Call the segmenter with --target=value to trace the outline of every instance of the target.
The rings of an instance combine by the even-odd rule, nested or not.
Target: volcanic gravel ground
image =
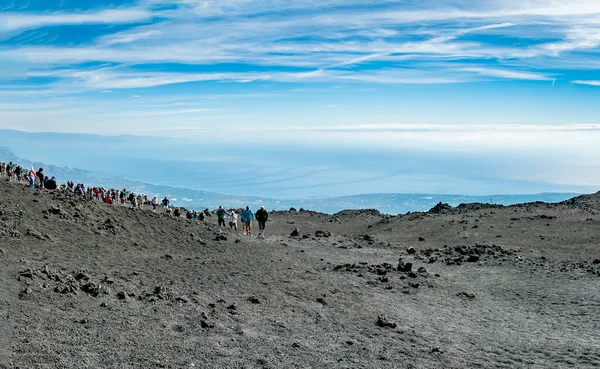
[[[600,368],[600,194],[583,196],[557,204],[532,203],[506,207],[483,204],[468,204],[453,208],[441,203],[429,212],[390,216],[372,210],[346,211],[331,215],[308,211],[270,212],[266,239],[217,228],[215,216],[202,223],[163,215],[37,189],[2,181],[0,191],[0,368],[303,368],[320,367],[343,368]]]

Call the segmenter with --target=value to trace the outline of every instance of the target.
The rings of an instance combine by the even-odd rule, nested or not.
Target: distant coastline
[[[69,181],[108,188],[126,188],[137,193],[144,193],[150,197],[154,196],[170,198],[173,205],[196,210],[213,209],[221,205],[230,208],[239,208],[247,205],[256,208],[264,206],[268,209],[277,211],[302,208],[329,214],[333,214],[345,210],[376,209],[382,213],[394,215],[414,212],[427,211],[439,203],[446,203],[452,206],[457,206],[462,203],[486,203],[500,205],[511,205],[539,201],[550,203],[563,201],[582,194],[573,192],[557,193],[515,194],[496,194],[479,196],[458,194],[396,193],[386,193],[360,194],[347,196],[286,199],[238,195],[160,185],[116,177],[111,178],[95,177],[93,172],[74,168],[68,168],[55,166],[19,158],[6,149],[0,149],[0,161],[13,161],[27,166],[44,167],[46,172],[56,176],[59,183]]]

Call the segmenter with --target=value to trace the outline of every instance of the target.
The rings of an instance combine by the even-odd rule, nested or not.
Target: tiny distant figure
[[[158,204],[158,201],[156,196],[155,195],[151,201],[152,206],[153,208],[153,212],[156,212],[156,208]]]
[[[55,190],[57,187],[57,183],[55,177],[53,176],[47,181],[46,181],[45,185],[44,185],[46,189],[51,190]]]
[[[143,210],[144,210],[144,205],[146,201],[146,200],[145,196],[144,196],[140,194],[140,195],[137,196],[137,201],[138,209]]]
[[[202,222],[204,222],[206,218],[206,213],[204,211],[200,211],[198,214],[198,220]]]
[[[233,209],[229,216],[229,225],[230,229],[234,229],[236,232],[238,229],[237,220],[238,216]]]
[[[258,237],[260,238],[264,238],[264,232],[267,220],[268,220],[268,213],[265,209],[264,206],[260,206],[262,207],[256,212],[256,220],[258,221],[259,227],[259,232]]]
[[[29,183],[28,186],[30,188],[34,188],[36,176],[35,170],[34,172],[33,168],[32,168],[28,176]]]
[[[181,213],[179,208],[176,207],[173,212],[173,216],[178,218],[181,217]]]
[[[132,192],[131,191],[128,198],[132,206],[133,211],[134,210],[137,209],[138,205],[137,203],[137,199],[134,193]]]
[[[221,227],[225,227],[225,216],[229,216],[229,213],[220,205],[216,212],[216,214],[218,218],[218,226]]]
[[[241,215],[242,227],[243,234],[251,236],[251,226],[254,215],[250,209],[249,206],[246,206],[245,210],[243,210]]]
[[[36,173],[36,177],[38,180],[38,186],[39,188],[43,188],[43,184],[44,176],[45,176],[43,172],[43,168],[41,166]],[[33,171],[33,168],[32,169]]]
[[[169,203],[170,203],[168,199],[167,198],[166,196],[162,201],[163,209],[169,209]]]

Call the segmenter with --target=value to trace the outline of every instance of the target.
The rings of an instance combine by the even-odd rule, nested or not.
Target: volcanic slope
[[[392,216],[369,210],[346,211],[331,215],[307,211],[270,212],[265,240],[228,230],[219,231],[214,216],[204,223],[116,206],[45,190],[33,190],[4,181],[0,182],[0,368],[301,368],[320,367],[343,368],[587,368],[600,367],[600,194],[583,196],[558,204],[533,203],[506,207],[482,204],[470,204],[452,208],[441,204],[429,212]]]

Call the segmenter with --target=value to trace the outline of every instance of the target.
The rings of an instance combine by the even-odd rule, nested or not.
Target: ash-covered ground
[[[270,212],[265,239],[245,236],[233,230],[219,230],[214,216],[205,223],[119,206],[1,181],[0,192],[0,368],[499,368],[590,368],[600,366],[600,194],[582,196],[557,204],[534,203],[511,206],[468,204],[454,208],[440,204],[429,212],[390,216],[373,210],[345,211],[332,215],[306,211]]]

